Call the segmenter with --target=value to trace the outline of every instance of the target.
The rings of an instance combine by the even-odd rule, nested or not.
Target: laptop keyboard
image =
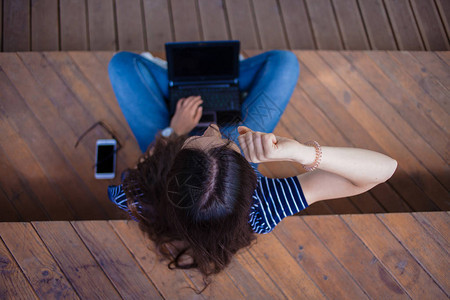
[[[171,98],[175,100],[175,101],[171,103],[176,103],[179,99],[188,97],[193,96],[200,95],[203,100],[203,111],[212,110],[218,111],[233,110],[239,110],[239,92],[238,87],[228,87],[226,88],[203,88],[175,89],[171,90]]]

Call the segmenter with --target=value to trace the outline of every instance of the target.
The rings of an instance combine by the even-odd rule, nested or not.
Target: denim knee
[[[115,71],[116,73],[119,69],[121,73],[132,66],[133,66],[132,61],[136,58],[137,54],[129,52],[123,51],[115,54],[110,61],[108,65],[108,72],[110,76],[110,77]]]
[[[270,53],[270,56],[277,60],[277,63],[281,66],[282,66],[286,73],[287,72],[291,72],[291,75],[296,77],[297,78],[298,78],[300,70],[300,68],[298,60],[296,56],[293,52],[286,50],[272,50],[267,53]]]

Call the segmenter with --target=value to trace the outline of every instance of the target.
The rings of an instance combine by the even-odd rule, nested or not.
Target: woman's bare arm
[[[372,188],[378,184],[387,181],[393,174],[397,167],[397,161],[383,154],[369,150],[354,148],[330,147],[322,147],[322,159],[318,167],[315,171],[305,173],[298,176],[300,182],[308,204],[321,200],[337,198],[350,196],[362,193]],[[315,148],[297,142],[296,153],[294,157],[295,161],[305,165],[313,164],[315,156]]]
[[[364,149],[336,147],[322,147],[322,158],[318,168],[314,171],[305,173],[298,176],[306,199],[309,204],[322,200],[351,196],[362,193],[387,180],[394,174],[398,162],[388,156],[380,153]],[[311,146],[306,146],[295,140],[276,136],[270,133],[255,132],[242,125],[239,129],[240,136],[238,138],[247,160],[255,163],[270,161],[294,161],[306,165],[312,164],[315,160],[316,149]]]

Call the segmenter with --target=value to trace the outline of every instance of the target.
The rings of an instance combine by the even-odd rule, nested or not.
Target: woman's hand
[[[245,126],[239,126],[238,129],[239,135],[238,140],[246,158],[250,162],[258,163],[272,161],[296,161],[296,155],[301,145],[300,143],[294,140],[277,136],[272,133],[255,132]]]
[[[175,114],[172,118],[170,123],[170,127],[174,130],[177,135],[181,135],[189,133],[198,123],[202,115],[202,106],[200,106],[203,102],[200,96],[191,96],[189,97],[180,99],[177,103]]]

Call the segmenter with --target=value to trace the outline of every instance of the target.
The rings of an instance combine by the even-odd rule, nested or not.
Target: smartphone
[[[112,179],[115,177],[116,159],[116,155],[117,141],[113,139],[101,139],[96,141],[96,151],[95,174],[95,179]]]

